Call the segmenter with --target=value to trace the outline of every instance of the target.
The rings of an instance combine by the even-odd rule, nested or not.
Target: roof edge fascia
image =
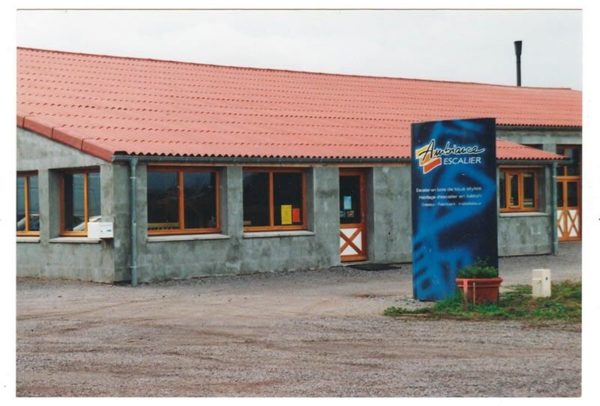
[[[546,126],[542,125],[507,125],[497,124],[495,129],[502,131],[520,130],[541,131],[582,131],[582,126],[570,126],[550,125]]]

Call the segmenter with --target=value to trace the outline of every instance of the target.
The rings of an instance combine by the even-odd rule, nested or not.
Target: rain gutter
[[[536,165],[552,163],[560,162],[562,163],[566,161],[564,158],[547,158],[543,159],[515,160],[503,160],[497,159],[497,165],[501,166],[506,165]]]
[[[235,164],[295,164],[299,163],[314,164],[325,164],[370,163],[410,163],[410,158],[394,158],[390,157],[382,158],[306,158],[302,157],[298,158],[294,157],[225,157],[203,156],[172,156],[158,155],[160,156],[149,155],[140,156],[134,155],[120,155],[118,154],[113,156],[113,162],[125,161],[129,161],[134,158],[144,162],[162,162],[185,163]]]
[[[307,164],[343,164],[354,163],[358,164],[395,163],[411,163],[411,158],[311,158],[267,157],[217,157],[195,156],[168,156],[162,155],[158,156],[114,155],[112,161],[115,162],[129,162],[134,158],[140,162],[161,162],[184,163],[225,164],[296,164],[300,163]],[[498,159],[497,164],[512,164],[527,165],[548,163],[556,161],[564,162],[565,158],[546,158],[542,159],[523,159],[519,160],[503,159]]]
[[[502,131],[557,131],[582,131],[582,126],[564,125],[550,125],[546,126],[542,125],[505,125],[497,124],[496,129]]]

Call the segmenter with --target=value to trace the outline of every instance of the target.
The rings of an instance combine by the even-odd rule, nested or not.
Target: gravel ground
[[[572,397],[581,395],[581,326],[532,327],[520,322],[470,322],[388,318],[381,315],[386,306],[423,306],[411,299],[410,265],[403,265],[401,270],[371,272],[342,268],[317,271],[173,281],[136,288],[68,281],[20,279],[17,284],[17,396],[419,396]],[[553,280],[581,278],[580,244],[561,244],[561,255],[501,259],[500,269],[506,284],[528,283],[532,268],[551,267]]]

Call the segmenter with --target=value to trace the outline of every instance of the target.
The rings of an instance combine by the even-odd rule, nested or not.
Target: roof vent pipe
[[[520,41],[514,41],[515,52],[516,56],[516,61],[517,67],[516,65],[517,71],[517,86],[521,87],[521,57],[522,45],[522,41],[518,40]]]

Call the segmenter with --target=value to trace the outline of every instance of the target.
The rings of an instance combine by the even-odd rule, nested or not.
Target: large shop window
[[[17,235],[34,236],[39,235],[40,226],[39,221],[39,207],[38,184],[38,176],[34,173],[17,174],[16,195],[17,193],[17,223],[16,227]]]
[[[87,169],[83,170],[71,171],[63,173],[61,185],[61,204],[62,208],[61,225],[61,235],[68,236],[87,236],[87,222],[97,222],[101,220],[101,201],[100,174],[98,169]]]
[[[294,230],[306,229],[306,207],[305,194],[306,182],[304,170],[282,169],[245,169],[243,176],[243,206],[244,230],[249,231]]]
[[[183,234],[211,233],[220,231],[219,220],[219,171],[200,168],[149,167],[147,175],[148,235]]]
[[[538,185],[539,170],[535,169],[511,169],[501,168],[500,172],[499,187],[498,191],[500,199],[500,210],[503,212],[521,212],[538,211],[540,202]]]

